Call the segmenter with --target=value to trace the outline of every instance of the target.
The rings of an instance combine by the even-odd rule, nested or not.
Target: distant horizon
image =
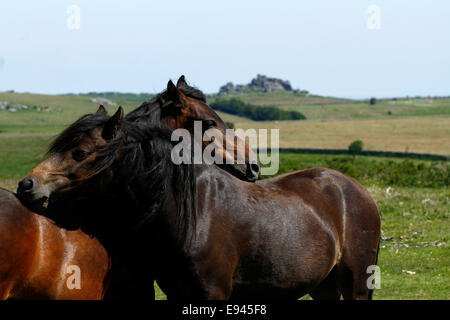
[[[351,97],[335,96],[319,94],[313,93],[311,92],[307,95],[312,96],[318,96],[328,98],[340,99],[360,101],[366,100],[370,100],[371,98],[375,98],[379,100],[405,99],[426,98],[435,98],[439,99],[446,98],[450,98],[450,94],[445,95],[418,95],[394,96],[378,97],[374,96],[357,98],[359,97]],[[110,90],[98,91],[76,92],[47,93],[38,92],[22,91],[17,91],[13,89],[8,90],[4,90],[0,91],[0,93],[11,93],[24,94],[47,95],[86,95],[94,93],[109,93],[130,94],[139,95],[141,94],[156,95],[164,90],[156,92],[142,92],[122,91]],[[205,95],[217,95],[219,91],[215,92],[205,92],[199,88]],[[239,93],[235,93],[232,97],[239,96]],[[225,97],[232,95],[222,95]],[[277,92],[283,92],[282,90]]]
[[[164,89],[157,92],[143,92],[121,91],[110,90],[100,91],[74,92],[51,93],[29,92],[28,91],[20,92],[13,89],[9,90],[1,91],[0,92],[12,92],[20,94],[52,95],[87,95],[93,93],[117,93],[121,94],[148,95],[156,95],[164,90]],[[359,101],[370,100],[371,98],[375,98],[381,100],[401,99],[422,98],[449,98],[450,94],[446,95],[428,95],[400,96],[378,97],[374,96],[357,98],[350,97],[336,96],[312,93],[310,92],[306,95],[314,96],[318,96],[328,98],[341,99]],[[204,92],[200,87],[199,89],[206,95],[218,95],[219,91],[215,92]],[[240,83],[236,83],[232,81],[227,81],[224,85],[230,82],[236,85],[240,85]],[[293,90],[297,89],[308,90],[305,88],[294,88],[293,86]],[[268,75],[263,75],[271,78],[275,78],[275,77]],[[279,79],[282,80],[286,80],[290,82],[289,79]],[[176,81],[176,79],[170,79],[168,80]],[[235,96],[239,96],[239,93],[236,93]],[[287,92],[293,92],[291,91],[284,91]],[[283,92],[282,90],[277,92]],[[228,95],[222,95],[225,97]]]

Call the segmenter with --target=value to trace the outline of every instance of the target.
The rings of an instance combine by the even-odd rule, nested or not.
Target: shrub
[[[235,126],[233,122],[225,122],[226,126],[229,128],[234,130],[235,128]]]
[[[280,153],[280,169],[278,174],[315,167],[323,167],[333,169],[339,171],[352,177],[364,185],[368,185],[375,184],[383,186],[387,186],[441,188],[447,188],[450,184],[450,161],[423,160],[361,156],[353,160],[348,156],[313,154]],[[266,175],[260,178],[267,178]]]
[[[358,154],[360,154],[363,149],[363,142],[360,140],[356,140],[349,145],[348,149],[350,154],[351,154],[354,156]]]

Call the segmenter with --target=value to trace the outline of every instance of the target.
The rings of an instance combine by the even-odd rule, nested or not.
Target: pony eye
[[[217,125],[215,121],[213,120],[205,120],[204,122],[203,120],[203,125],[205,130],[209,129],[213,127],[216,127]]]
[[[74,151],[73,150],[72,156],[75,161],[80,162],[85,159],[88,154],[88,153],[82,150],[78,149]]]

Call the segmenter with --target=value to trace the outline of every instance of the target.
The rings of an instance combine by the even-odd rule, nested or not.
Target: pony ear
[[[186,83],[185,76],[183,75],[178,79],[176,87],[178,88],[187,86],[187,81]]]
[[[107,140],[108,141],[114,138],[118,131],[122,123],[124,117],[124,113],[123,109],[120,105],[119,107],[115,114],[108,120],[103,129],[102,134],[103,139]]]
[[[177,88],[171,80],[170,79],[167,85],[167,103],[163,105],[163,107],[170,106],[168,105],[173,105],[177,107],[183,107],[183,103],[181,99],[180,93]]]
[[[103,114],[107,115],[107,111],[103,105],[100,105],[96,113],[97,114]]]

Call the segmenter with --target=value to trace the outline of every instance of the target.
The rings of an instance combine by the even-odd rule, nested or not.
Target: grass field
[[[316,96],[312,95],[304,96],[291,93],[281,93],[268,94],[262,93],[257,93],[237,94],[225,96],[227,98],[235,97],[251,104],[264,106],[271,105],[276,106],[284,110],[289,110],[298,111],[305,115],[309,120],[342,120],[381,119],[412,117],[450,116],[450,99],[417,99],[413,98],[409,99],[386,99],[380,100],[374,105],[369,105],[368,101],[363,101],[333,98]],[[208,99],[208,103],[214,101],[217,97],[213,96]]]
[[[381,289],[375,291],[373,299],[450,299],[450,248],[449,244],[450,226],[449,219],[450,193],[448,188],[439,189],[427,188],[395,187],[388,189],[373,185],[369,187],[369,191],[376,200],[382,215],[382,229],[383,233],[378,263],[381,270]]]
[[[60,95],[55,96],[51,95],[27,94],[10,93],[0,92],[0,101],[5,101],[33,106],[35,105],[40,107],[47,106],[51,108],[51,112],[40,112],[33,110],[28,110],[12,113],[0,110],[0,133],[6,131],[11,131],[19,132],[24,128],[29,128],[25,130],[33,130],[30,126],[35,128],[41,133],[40,126],[46,126],[46,130],[50,129],[55,126],[54,131],[58,131],[60,127],[69,124],[82,115],[95,112],[98,108],[98,104],[91,102],[91,97],[86,96]],[[132,110],[141,104],[143,101],[139,102],[134,100],[112,99],[116,103],[123,106],[126,112]],[[226,121],[239,122],[246,121],[246,119],[231,115],[220,113],[218,114]],[[118,108],[113,106],[105,106],[109,113],[113,112]]]
[[[445,115],[450,116],[450,104],[448,99],[436,99],[431,103],[426,100],[425,101],[413,99],[414,100],[405,100],[389,101],[383,100],[372,106],[365,102],[359,102],[335,104],[307,105],[291,106],[293,105],[280,105],[279,107],[285,110],[294,110],[299,111],[306,115],[308,119],[315,120],[337,120],[360,119],[386,119],[408,117],[428,117]]]
[[[450,155],[450,99],[434,99],[432,104],[426,101],[407,104],[408,100],[397,100],[394,105],[403,110],[395,117],[386,116],[383,108],[395,101],[381,101],[375,106],[347,100],[310,96],[306,97],[282,93],[266,95],[257,93],[239,96],[244,100],[254,103],[262,103],[264,96],[267,104],[280,103],[282,107],[291,100],[292,108],[310,108],[310,115],[306,114],[310,120],[306,121],[266,122],[255,122],[248,119],[218,112],[223,119],[235,123],[236,127],[244,129],[253,128],[280,128],[280,147],[317,148],[347,148],[352,141],[359,139],[363,141],[365,150],[376,150],[443,154]],[[83,114],[95,112],[97,105],[90,101],[91,97],[70,95],[62,96],[54,96],[30,94],[0,93],[0,100],[31,105],[51,107],[51,112],[39,112],[32,109],[15,113],[0,111],[0,139],[6,138],[6,133],[18,135],[36,133],[56,133]],[[129,112],[141,103],[117,99],[124,107]],[[340,115],[339,120],[323,121],[323,114],[332,115],[335,109]],[[324,100],[328,101],[327,105],[315,104]],[[117,107],[106,107],[112,113]],[[299,109],[302,113],[307,109]]]
[[[256,129],[279,129],[280,139],[280,147],[289,148],[313,148],[336,149],[347,149],[350,143],[356,140],[362,140],[364,144],[364,150],[375,150],[440,154],[445,155],[450,155],[450,117],[424,117],[420,118],[387,119],[361,120],[317,121],[258,122],[237,123],[236,127],[246,130],[251,128]]]
[[[319,166],[333,168],[354,177],[366,187],[377,202],[382,215],[382,228],[383,234],[379,258],[379,265],[381,269],[381,289],[375,291],[374,299],[450,299],[450,249],[449,244],[450,222],[449,162],[359,156],[354,159],[348,156],[293,154],[280,154],[280,173]],[[247,119],[223,114],[224,120],[234,122],[238,128],[280,128],[280,147],[321,148],[347,148],[351,142],[360,138],[363,142],[366,150],[423,152],[450,155],[450,104],[448,99],[417,101],[399,100],[394,104],[390,101],[381,101],[374,107],[364,103],[335,98],[291,96],[282,94],[266,95],[256,93],[243,96],[247,102],[264,105],[275,104],[282,108],[302,111],[311,120],[292,122],[254,122]],[[95,112],[97,106],[86,96],[52,96],[28,94],[0,93],[0,101],[51,107],[50,113],[28,110],[12,113],[0,110],[0,186],[14,191],[18,181],[43,159],[49,142],[67,125],[85,113]],[[140,102],[122,99],[121,103],[128,112]],[[164,294],[157,288],[157,297],[163,300]],[[393,115],[387,117],[387,107]],[[116,107],[107,107],[111,113]]]

